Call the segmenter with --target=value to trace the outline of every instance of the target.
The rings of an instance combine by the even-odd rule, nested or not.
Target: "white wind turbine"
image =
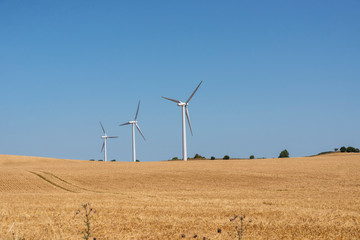
[[[135,139],[135,125],[136,127],[143,138],[145,140],[146,140],[138,124],[137,119],[138,114],[140,105],[140,101],[139,101],[136,114],[134,120],[120,125],[118,126],[122,126],[132,124],[132,149],[133,155],[132,153],[133,158],[133,162],[136,162],[136,156]]]
[[[119,138],[116,136],[107,136],[107,135],[103,126],[101,122],[100,123],[100,124],[104,134],[105,135],[100,138],[104,139],[104,141],[102,146],[101,153],[104,149],[104,161],[107,162],[107,148],[106,141],[107,143],[107,138]]]
[[[193,135],[190,121],[189,112],[187,107],[189,102],[202,83],[202,80],[197,87],[185,103],[178,100],[173,99],[165,97],[161,97],[163,98],[177,103],[177,105],[182,107],[182,131],[183,149],[183,160],[186,161],[187,161],[187,153],[186,136],[186,132],[185,113],[189,124],[189,125],[192,136]]]

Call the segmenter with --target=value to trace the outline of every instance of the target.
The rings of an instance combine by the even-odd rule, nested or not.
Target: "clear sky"
[[[198,153],[207,157],[223,157],[226,153],[232,157],[277,157],[282,149],[287,149],[291,156],[306,156],[346,145],[360,147],[360,1],[211,1],[207,0],[183,1],[24,1],[0,0],[0,130],[0,154],[12,154],[77,159],[103,159],[100,120],[109,134],[120,137],[108,141],[108,158],[123,161],[131,160],[131,127],[117,125],[133,119],[139,99],[141,104],[138,120],[147,141],[143,141],[137,132],[137,158],[142,161],[166,160],[176,156],[181,158],[181,107],[160,97],[164,96],[185,101],[202,79],[203,83],[191,101],[189,107],[194,136],[188,131],[188,156]]]

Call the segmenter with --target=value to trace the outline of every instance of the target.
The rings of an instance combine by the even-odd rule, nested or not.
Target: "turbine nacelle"
[[[180,102],[176,104],[179,106],[188,106],[189,104],[188,103]]]

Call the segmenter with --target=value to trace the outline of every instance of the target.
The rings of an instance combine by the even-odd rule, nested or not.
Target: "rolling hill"
[[[212,239],[226,239],[233,228],[229,219],[236,214],[244,214],[251,220],[245,233],[246,239],[360,239],[360,153],[334,153],[311,157],[280,159],[228,160],[177,161],[132,163],[122,162],[98,162],[19,156],[0,155],[0,239],[20,238],[31,239],[81,239],[81,233],[84,227],[81,215],[74,215],[83,203],[89,202],[96,211],[92,224],[93,235],[98,239],[179,239],[183,233],[188,239],[195,234]],[[222,228],[222,234],[217,233],[218,228]]]

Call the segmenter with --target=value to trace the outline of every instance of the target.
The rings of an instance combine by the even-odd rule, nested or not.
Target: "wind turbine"
[[[133,162],[136,162],[136,157],[135,140],[135,125],[136,127],[143,138],[145,140],[146,140],[138,124],[137,119],[138,114],[140,105],[140,101],[139,101],[136,114],[134,120],[120,125],[118,126],[122,126],[132,124],[132,147],[133,155],[132,153],[133,158]]]
[[[107,159],[107,146],[106,144],[107,138],[119,138],[116,136],[107,136],[107,135],[101,122],[100,123],[100,124],[104,134],[105,135],[100,138],[104,139],[104,141],[102,146],[101,153],[104,149],[104,160],[106,163]]]
[[[188,104],[191,99],[202,83],[202,80],[197,87],[185,103],[178,100],[173,99],[165,97],[161,97],[163,98],[177,103],[177,105],[182,107],[182,129],[183,151],[183,160],[186,161],[187,161],[187,153],[186,136],[186,132],[185,113],[187,118],[191,133],[191,135],[193,135],[190,120],[188,108]]]

